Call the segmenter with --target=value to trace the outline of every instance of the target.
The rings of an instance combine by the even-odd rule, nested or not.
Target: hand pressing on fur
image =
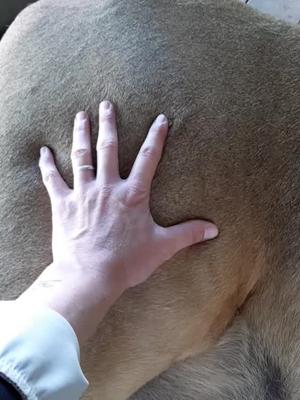
[[[73,142],[71,157],[74,177],[74,190],[69,188],[56,168],[52,154],[47,147],[41,148],[40,166],[42,177],[51,201],[53,234],[52,239],[53,263],[47,267],[30,288],[19,297],[18,301],[40,301],[57,311],[71,323],[81,343],[91,336],[109,308],[125,290],[144,281],[162,264],[182,249],[195,243],[214,238],[218,233],[216,226],[208,222],[196,220],[165,228],[155,223],[150,212],[149,203],[151,184],[162,153],[168,130],[168,121],[164,115],[159,115],[153,123],[136,159],[128,179],[120,179],[118,165],[118,141],[115,115],[111,102],[105,101],[100,104],[99,117],[99,134],[97,144],[97,173],[95,174],[92,162],[89,118],[85,112],[78,112],[74,123]]]

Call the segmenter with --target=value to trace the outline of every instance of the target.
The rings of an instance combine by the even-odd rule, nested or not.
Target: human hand
[[[112,264],[117,267],[124,289],[139,284],[148,278],[161,264],[183,248],[217,235],[216,227],[210,223],[201,221],[193,221],[166,228],[159,226],[154,222],[149,209],[149,202],[151,183],[161,156],[168,129],[167,119],[163,116],[159,116],[152,126],[127,179],[120,179],[118,168],[118,148],[116,123],[113,107],[109,102],[102,102],[100,108],[100,127],[97,148],[97,175],[90,169],[80,169],[80,167],[92,164],[89,120],[84,112],[78,113],[75,120],[72,155],[72,160],[74,175],[74,191],[68,188],[56,168],[51,152],[47,150],[41,157],[40,164],[43,179],[51,200],[53,217],[53,262],[68,263],[70,256],[85,268],[85,275],[91,270],[102,272],[103,259],[109,263],[108,269]]]
[[[52,155],[49,149],[41,150],[40,166],[42,177],[51,201],[53,233],[52,239],[53,263],[41,274],[42,282],[47,281],[49,286],[63,285],[64,296],[60,295],[60,301],[67,301],[68,292],[72,291],[71,298],[83,296],[85,301],[79,300],[88,307],[95,306],[111,296],[115,300],[123,291],[144,281],[163,263],[187,246],[215,237],[218,233],[217,228],[209,222],[198,220],[190,221],[166,228],[155,223],[150,212],[149,203],[151,184],[162,153],[168,130],[168,119],[162,115],[155,120],[143,144],[127,179],[120,179],[118,165],[118,144],[116,122],[112,104],[106,101],[100,104],[99,134],[97,144],[97,174],[92,167],[90,128],[87,114],[83,112],[78,113],[74,122],[73,143],[71,156],[74,176],[74,190],[70,189],[64,181],[57,169]],[[55,308],[64,314],[60,306],[55,300]],[[105,310],[111,305],[109,301]]]

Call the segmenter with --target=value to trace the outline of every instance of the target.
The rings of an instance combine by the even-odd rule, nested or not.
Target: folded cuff
[[[79,399],[89,384],[80,367],[80,350],[77,337],[71,325],[58,313],[51,309],[44,306],[30,306],[12,301],[0,302],[1,329],[0,334],[0,374],[5,376],[25,395],[28,400],[74,400]]]

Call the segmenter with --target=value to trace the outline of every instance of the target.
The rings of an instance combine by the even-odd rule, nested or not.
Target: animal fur
[[[94,149],[97,137],[97,110],[100,99],[109,98],[117,106],[121,176],[126,177],[150,125],[157,114],[164,112],[172,123],[164,155],[152,187],[151,209],[156,221],[166,226],[188,219],[205,217],[218,224],[221,234],[217,241],[183,250],[147,282],[122,296],[81,354],[83,368],[92,386],[85,399],[123,400],[178,361],[197,354],[196,358],[176,365],[133,397],[138,400],[221,399],[298,399],[300,395],[299,380],[300,275],[298,271],[299,210],[300,84],[300,28],[259,15],[236,0],[64,0],[42,0],[21,12],[0,43],[0,141],[2,152],[0,159],[0,274],[2,299],[12,299],[19,295],[51,261],[51,213],[49,200],[38,169],[39,148],[45,144],[53,149],[58,167],[68,184],[72,187],[71,153],[73,117],[78,110],[85,109],[92,115]]]
[[[11,24],[16,15],[24,8],[29,4],[33,2],[35,0],[29,1],[31,0],[10,0],[8,1],[2,1],[0,4],[0,38],[6,30],[9,25],[10,24]]]

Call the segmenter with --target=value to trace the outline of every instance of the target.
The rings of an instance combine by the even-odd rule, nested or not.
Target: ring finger
[[[73,169],[74,183],[74,190],[79,188],[86,183],[92,181],[95,177],[94,169],[92,161],[91,149],[90,126],[89,119],[87,113],[82,111],[77,114],[74,122],[73,137],[73,141],[71,155],[72,165]]]

